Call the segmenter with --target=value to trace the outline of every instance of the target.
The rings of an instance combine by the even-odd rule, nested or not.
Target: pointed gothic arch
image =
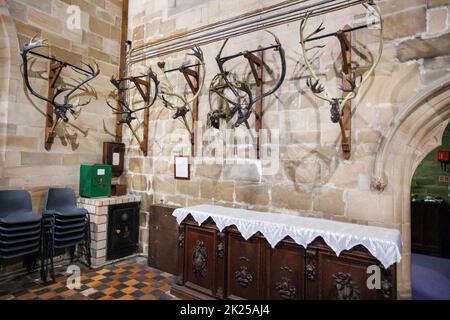
[[[388,129],[379,142],[379,147],[375,161],[372,180],[372,188],[374,192],[380,192],[389,196],[393,199],[391,207],[394,224],[398,227],[401,232],[403,240],[403,247],[402,260],[398,267],[398,288],[400,297],[411,297],[411,210],[410,199],[412,178],[418,166],[430,152],[441,145],[443,134],[450,121],[450,75],[430,84],[408,102],[393,120]]]

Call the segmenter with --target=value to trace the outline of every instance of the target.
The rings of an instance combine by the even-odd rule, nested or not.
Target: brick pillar
[[[119,204],[125,203],[140,202],[140,197],[136,196],[123,196],[121,197],[99,198],[92,199],[84,198],[78,198],[78,203],[79,207],[84,208],[89,211],[91,226],[91,245],[92,267],[96,268],[106,263],[107,261],[107,246],[108,216],[109,206]]]

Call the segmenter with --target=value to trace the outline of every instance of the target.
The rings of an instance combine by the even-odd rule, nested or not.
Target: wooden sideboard
[[[349,251],[342,252],[339,257],[319,238],[305,248],[288,239],[283,240],[273,249],[259,233],[247,240],[242,237],[237,229],[230,227],[220,233],[211,218],[200,226],[189,216],[179,227],[178,246],[178,276],[171,292],[177,297],[189,299],[246,299],[319,300],[396,299],[396,264],[386,269],[361,245]],[[381,288],[369,290],[367,286],[368,266],[379,265],[381,272]]]
[[[148,229],[149,231],[148,254],[148,266],[173,274],[177,274],[177,259],[178,257],[176,247],[177,249],[178,228],[176,220],[172,215],[173,211],[178,207],[163,204],[150,206],[149,213]]]

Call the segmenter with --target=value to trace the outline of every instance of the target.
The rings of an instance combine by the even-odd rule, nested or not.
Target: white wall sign
[[[189,157],[185,156],[175,156],[174,167],[174,178],[177,179],[182,179],[189,180],[190,178],[190,172]]]

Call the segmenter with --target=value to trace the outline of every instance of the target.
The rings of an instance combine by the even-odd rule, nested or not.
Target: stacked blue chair
[[[88,210],[77,207],[77,203],[76,196],[73,190],[69,188],[52,188],[48,190],[45,201],[45,206],[43,214],[44,228],[44,240],[42,265],[41,272],[42,279],[46,282],[49,271],[53,280],[55,279],[53,260],[55,253],[55,249],[69,249],[72,263],[76,247],[81,245],[84,252],[87,265],[91,266],[90,243],[90,220]]]
[[[32,204],[30,194],[25,190],[9,190],[7,191],[0,191],[0,262],[6,260],[14,259],[20,257],[25,257],[30,259],[25,260],[28,271],[32,270],[37,257],[39,256],[41,247],[41,216],[32,213]]]

